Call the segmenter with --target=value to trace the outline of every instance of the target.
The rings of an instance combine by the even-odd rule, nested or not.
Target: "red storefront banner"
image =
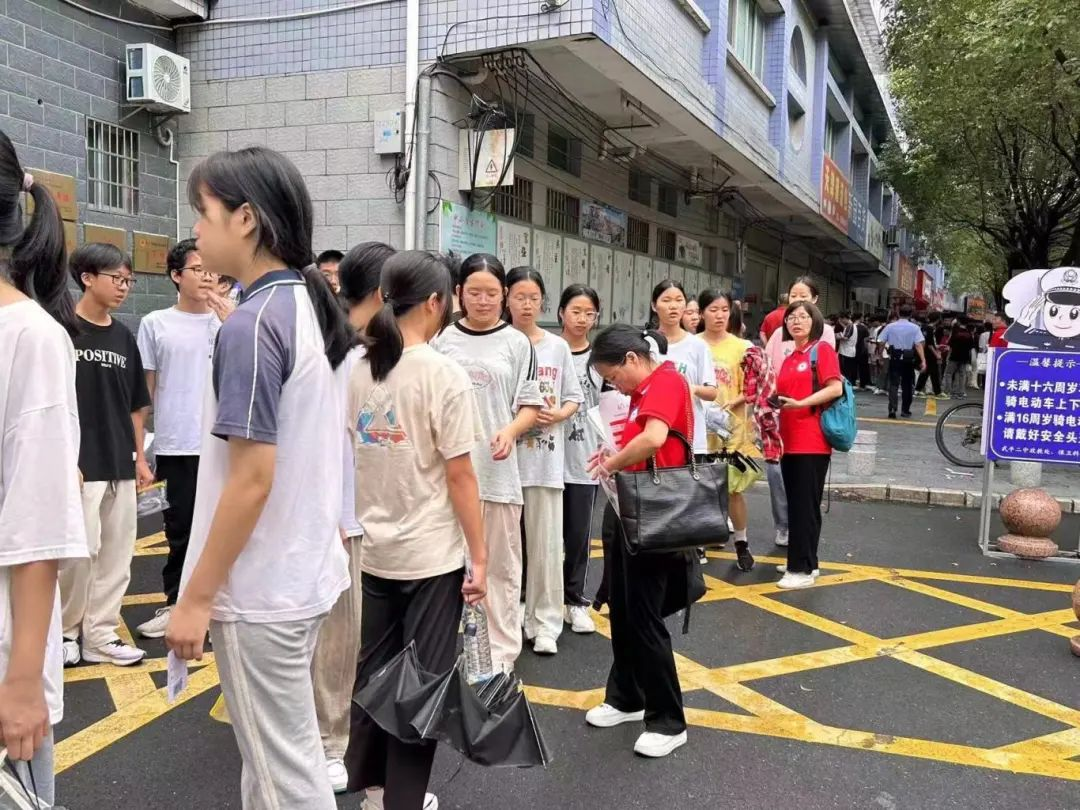
[[[849,182],[840,168],[826,155],[823,159],[822,182],[820,208],[823,216],[844,233],[848,233],[851,208],[851,191]]]
[[[916,288],[914,296],[916,303],[924,307],[929,306],[933,290],[933,281],[931,275],[925,270],[919,269],[917,275]]]

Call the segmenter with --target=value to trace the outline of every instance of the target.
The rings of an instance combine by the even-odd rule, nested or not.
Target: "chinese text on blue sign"
[[[986,455],[991,459],[1080,464],[1080,353],[1007,349],[994,352],[992,392],[988,392],[986,424],[987,428]]]

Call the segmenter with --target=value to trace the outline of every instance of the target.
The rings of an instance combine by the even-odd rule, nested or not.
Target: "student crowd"
[[[730,527],[739,571],[752,569],[745,491],[767,475],[778,545],[788,548],[779,588],[810,588],[817,578],[822,496],[831,450],[821,431],[821,410],[842,395],[841,363],[809,278],[792,285],[787,306],[766,317],[760,347],[743,336],[742,305],[728,293],[708,289],[692,300],[679,282],[665,279],[653,289],[650,325],[597,327],[605,303],[588,285],[572,284],[556,297],[560,335],[540,327],[550,299],[543,275],[528,266],[505,270],[493,255],[453,257],[369,242],[312,260],[312,208],[302,176],[286,158],[263,147],[216,154],[195,167],[189,179],[195,238],[177,243],[167,260],[178,303],[144,318],[136,336],[112,316],[136,282],[128,257],[109,245],[87,244],[66,259],[60,219],[49,195],[21,168],[11,142],[0,132],[0,391],[0,605],[0,734],[18,772],[46,802],[53,799],[51,727],[62,717],[62,663],[138,664],[145,654],[116,633],[135,543],[137,490],[163,479],[170,504],[163,518],[169,553],[161,576],[167,604],[136,630],[184,659],[199,659],[211,640],[243,766],[241,786],[244,808],[333,808],[335,792],[364,791],[366,810],[437,808],[427,788],[435,743],[401,743],[350,701],[353,693],[410,643],[423,670],[443,673],[455,665],[463,605],[483,605],[495,667],[511,671],[526,641],[536,655],[556,655],[562,632],[594,633],[592,610],[608,605],[614,659],[604,701],[584,718],[594,728],[643,722],[635,752],[661,758],[686,743],[686,724],[666,616],[689,605],[692,580],[707,552],[630,555],[618,516],[609,502],[603,517],[604,581],[588,582],[592,516],[600,478],[657,467],[728,461]],[[612,446],[588,416],[604,396],[627,397],[626,423]],[[144,452],[144,418],[153,406],[153,470]],[[22,193],[34,198],[34,214],[23,227]],[[65,286],[69,274],[83,291],[74,307]]]

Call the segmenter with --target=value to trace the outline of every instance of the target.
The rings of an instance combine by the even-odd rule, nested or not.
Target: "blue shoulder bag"
[[[857,431],[856,406],[854,392],[849,381],[843,378],[843,395],[820,411],[820,423],[825,440],[835,450],[846,453],[853,446]],[[811,350],[810,358],[813,389],[815,393],[820,389],[817,367],[817,357],[818,347],[816,343]]]

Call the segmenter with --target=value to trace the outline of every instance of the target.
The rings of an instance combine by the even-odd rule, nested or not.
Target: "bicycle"
[[[938,448],[948,461],[959,467],[978,468],[984,466],[986,460],[982,453],[981,445],[983,418],[983,404],[975,402],[964,402],[947,409],[939,416],[935,430],[935,437]]]

